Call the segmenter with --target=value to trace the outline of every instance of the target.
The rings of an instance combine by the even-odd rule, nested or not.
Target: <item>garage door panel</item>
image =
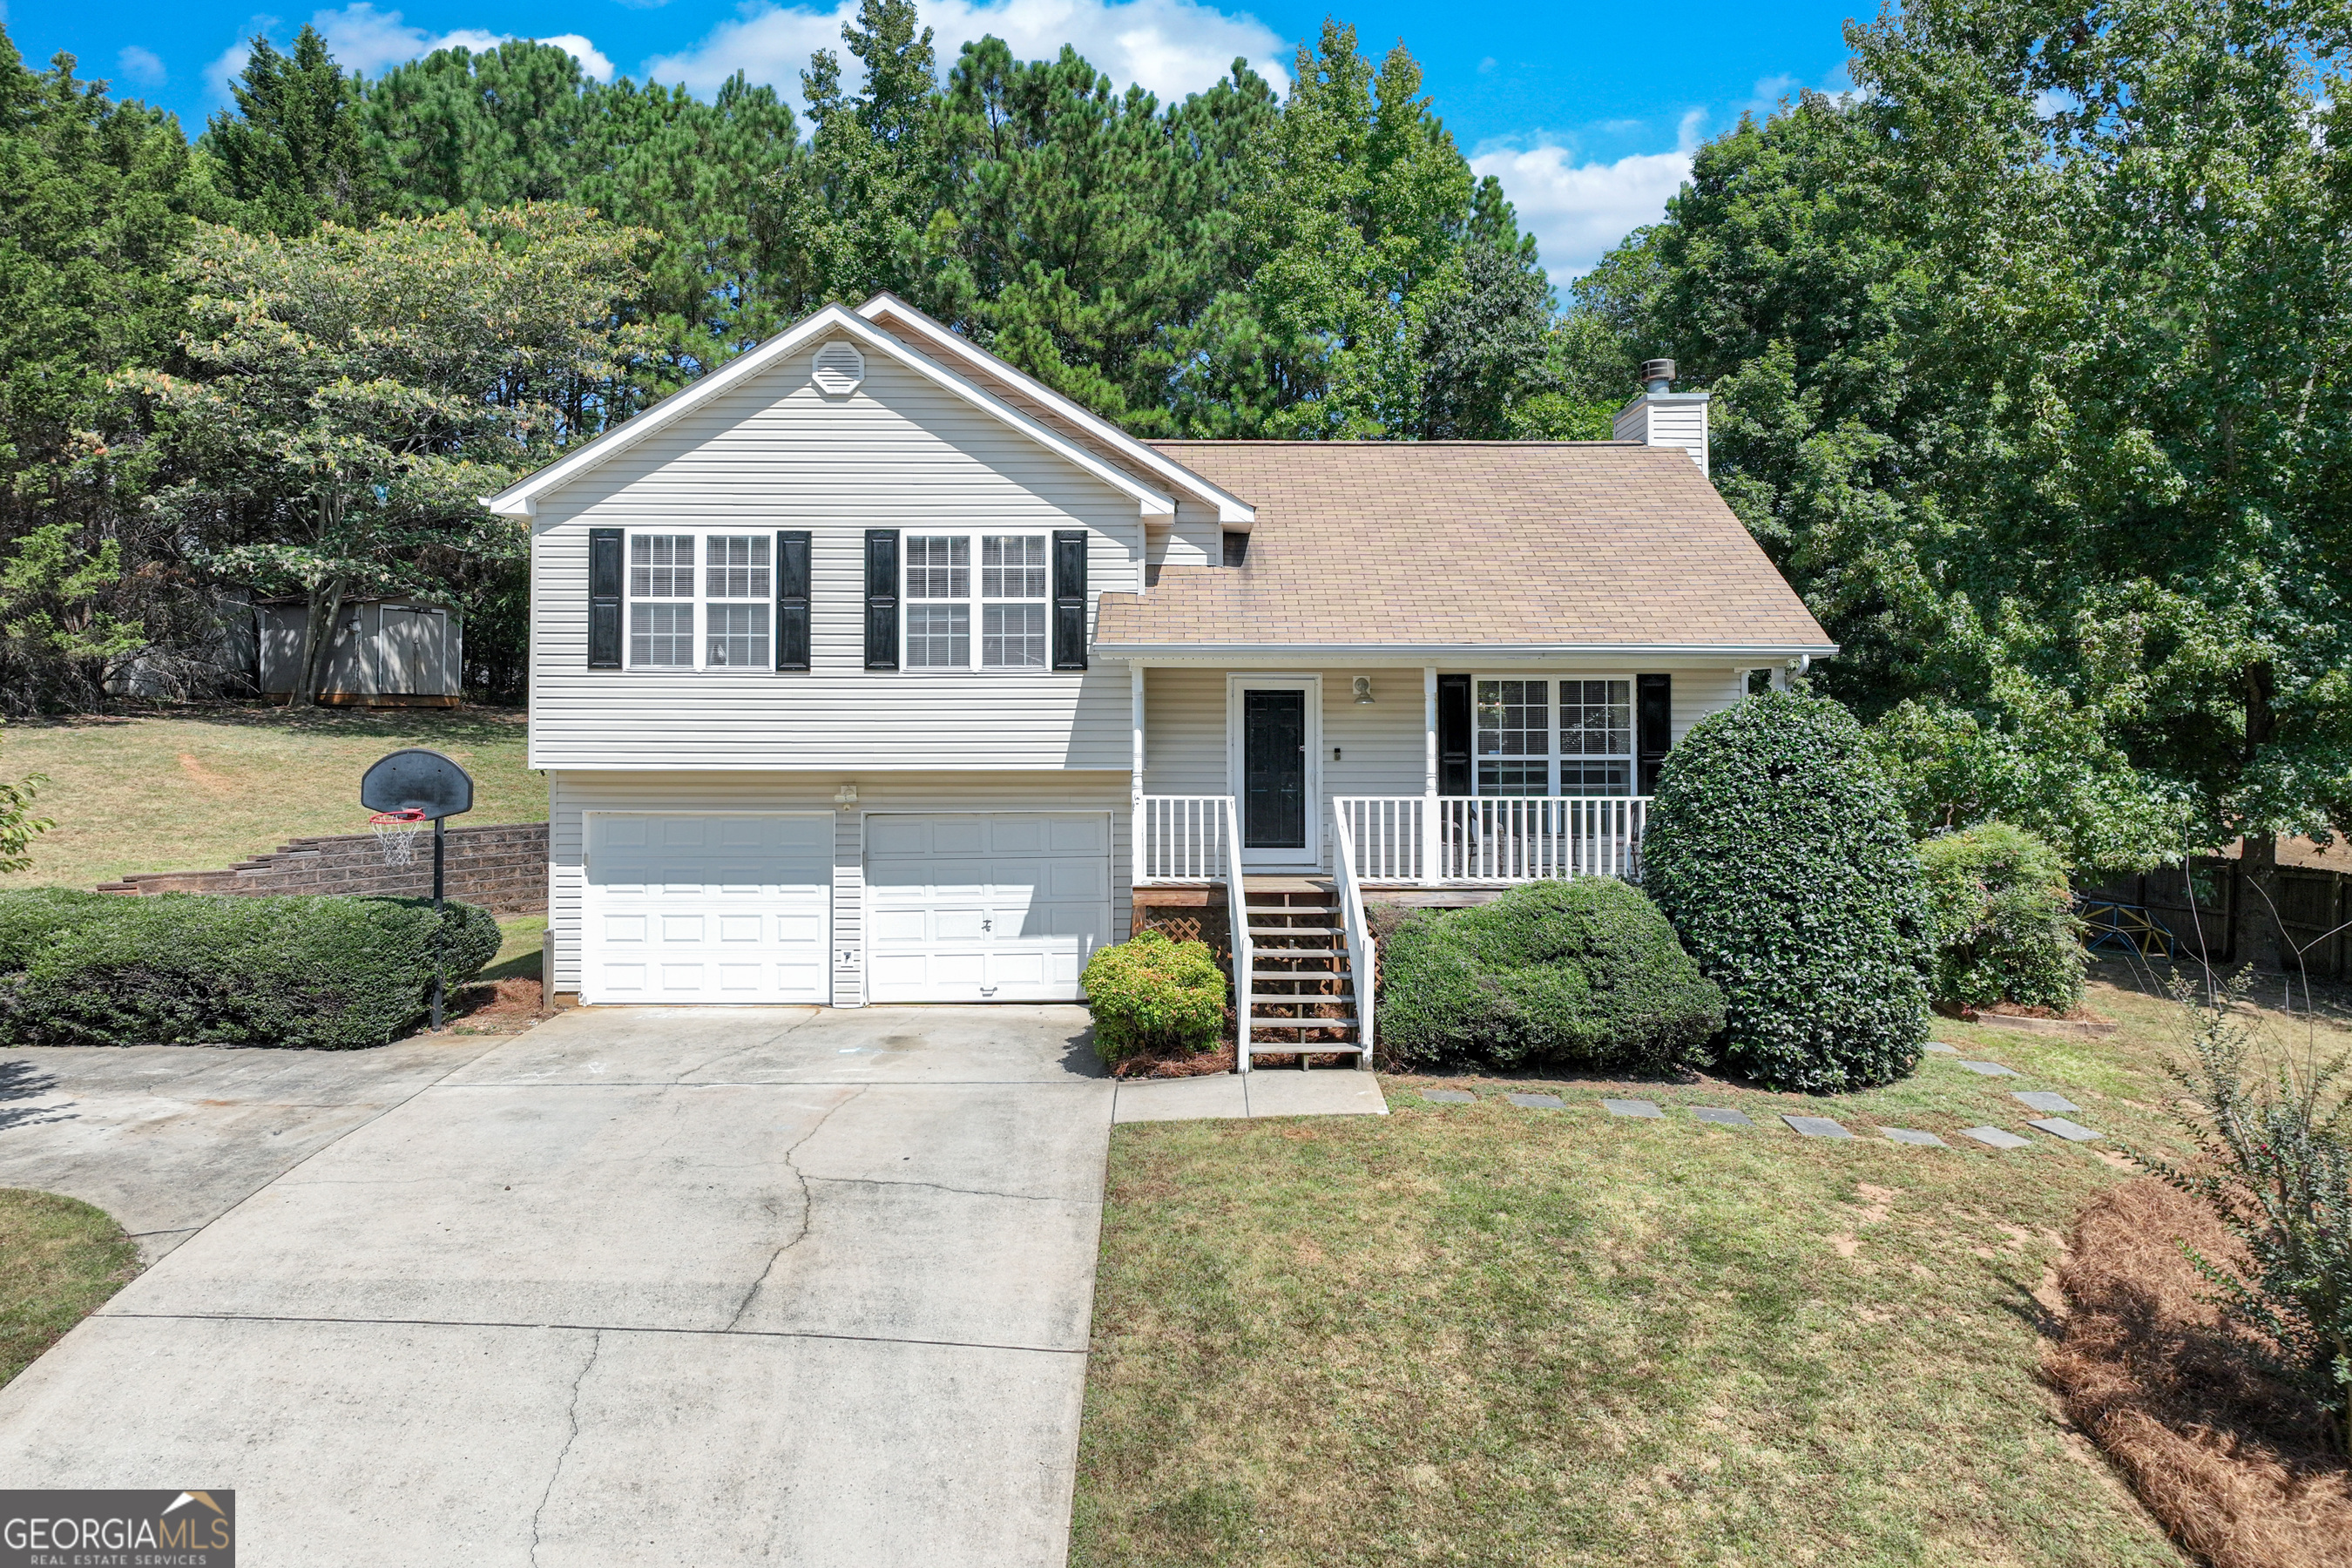
[[[593,814],[588,818],[588,947],[583,993],[591,1002],[823,1002],[830,991],[825,962],[830,933],[831,818],[753,813]]]
[[[1077,1000],[1077,976],[1093,949],[1110,940],[1109,830],[1103,814],[976,813],[929,816],[888,814],[868,817],[869,994],[876,1001]]]

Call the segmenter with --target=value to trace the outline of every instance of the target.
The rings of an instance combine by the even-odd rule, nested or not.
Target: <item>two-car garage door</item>
[[[590,1003],[821,1003],[828,1001],[834,821],[829,813],[589,813],[583,998]],[[872,1001],[1077,1001],[1079,974],[1094,949],[1111,940],[1109,816],[1102,813],[876,814],[866,817],[866,994]]]

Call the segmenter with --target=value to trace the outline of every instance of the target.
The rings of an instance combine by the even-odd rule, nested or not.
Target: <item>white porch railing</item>
[[[1234,835],[1231,828],[1234,803],[1230,795],[1147,795],[1140,797],[1140,810],[1133,842],[1133,881],[1137,884],[1220,881],[1227,875]]]
[[[1334,849],[1342,931],[1349,952],[1349,977],[1353,989],[1360,1052],[1357,1065],[1367,1069],[1372,1066],[1375,1043],[1377,945],[1367,921],[1360,892],[1354,835],[1349,814],[1335,804]]]
[[[1230,796],[1213,797],[1221,803],[1219,819],[1224,853],[1223,871],[1226,886],[1234,1002],[1236,1020],[1236,1069],[1244,1074],[1252,1070],[1255,970],[1254,944],[1251,934],[1235,803]]]
[[[1406,796],[1340,797],[1333,799],[1335,814],[1351,836],[1357,877],[1366,882],[1400,882],[1431,886],[1462,882],[1515,882],[1601,875],[1638,879],[1648,796],[1520,797]]]

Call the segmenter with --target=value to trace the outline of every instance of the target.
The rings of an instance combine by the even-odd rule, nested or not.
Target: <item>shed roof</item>
[[[1150,446],[1255,508],[1245,565],[1167,567],[1147,593],[1103,595],[1095,647],[1107,655],[1253,647],[1463,647],[1655,650],[1737,655],[1829,654],[1836,647],[1684,450],[1627,443],[1159,441]]]

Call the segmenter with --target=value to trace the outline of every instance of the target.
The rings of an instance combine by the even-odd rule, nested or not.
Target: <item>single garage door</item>
[[[1068,1001],[1080,999],[1078,977],[1094,949],[1111,941],[1109,816],[1104,813],[972,813],[872,816],[867,818],[868,996],[874,1001]]]
[[[833,822],[830,816],[760,813],[598,813],[588,814],[583,1000],[592,1003],[725,1004],[823,1003],[829,1000],[827,961]]]

